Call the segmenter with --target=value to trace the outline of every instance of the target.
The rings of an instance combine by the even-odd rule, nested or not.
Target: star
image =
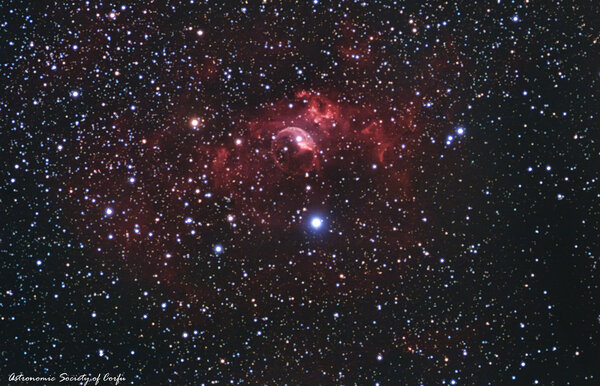
[[[321,227],[323,224],[323,220],[319,217],[313,217],[310,222],[312,228],[317,229],[321,228]]]

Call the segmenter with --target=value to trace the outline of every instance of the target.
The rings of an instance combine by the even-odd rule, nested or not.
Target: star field
[[[593,384],[598,382],[600,328],[599,245],[600,214],[598,125],[600,73],[598,8],[590,3],[553,1],[435,2],[221,2],[191,0],[186,2],[9,2],[0,7],[1,150],[3,163],[0,187],[2,269],[0,315],[2,378],[14,373],[30,377],[108,373],[126,377],[120,384]]]

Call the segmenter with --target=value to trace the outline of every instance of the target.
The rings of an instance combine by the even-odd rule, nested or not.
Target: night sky
[[[0,361],[3,385],[12,373],[32,377],[107,373],[125,376],[124,384],[481,384],[594,384],[600,382],[600,196],[599,191],[600,9],[588,1],[401,2],[339,1],[210,3],[206,1],[141,1],[139,5],[94,1],[4,1],[0,8],[1,233]]]

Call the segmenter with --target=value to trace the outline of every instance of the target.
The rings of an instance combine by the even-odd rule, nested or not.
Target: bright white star
[[[321,218],[315,217],[311,220],[311,225],[314,229],[318,229],[322,226],[323,222],[323,221]]]

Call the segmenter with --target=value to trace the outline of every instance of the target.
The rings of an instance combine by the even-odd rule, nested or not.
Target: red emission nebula
[[[407,158],[411,148],[406,145],[412,138],[414,112],[409,108],[404,109],[397,117],[379,117],[376,108],[368,108],[338,101],[319,92],[300,91],[296,93],[295,98],[285,99],[271,105],[261,111],[226,144],[221,146],[206,146],[198,148],[197,155],[203,158],[207,157],[216,188],[231,198],[235,206],[263,224],[271,226],[280,226],[300,208],[299,192],[305,196],[318,195],[323,206],[327,206],[326,197],[330,197],[330,189],[336,189],[336,183],[357,176],[365,169],[372,169],[371,184],[386,185],[380,192],[388,192],[392,197],[408,196],[410,186],[407,166],[401,164],[403,158]],[[287,147],[284,142],[278,152],[276,142],[280,137],[288,137],[292,140]],[[296,159],[283,160],[287,153],[295,152],[291,147],[297,147],[300,154],[286,155]],[[307,201],[316,202],[313,198]]]
[[[296,297],[296,277],[306,282],[322,281],[324,297],[342,277],[346,286],[373,287],[378,266],[383,260],[399,264],[423,252],[419,236],[423,205],[414,195],[414,185],[425,152],[436,154],[429,141],[423,142],[424,128],[436,128],[435,120],[422,113],[423,97],[396,94],[395,98],[383,97],[366,100],[332,92],[300,90],[288,97],[250,109],[240,108],[239,118],[229,123],[225,134],[214,135],[215,122],[184,114],[138,140],[135,147],[111,147],[84,161],[97,167],[80,167],[69,182],[69,192],[78,204],[72,207],[73,213],[94,212],[96,217],[79,226],[84,238],[96,245],[99,260],[119,259],[136,279],[169,284],[185,298],[208,300],[215,292],[193,276],[198,266],[192,259],[210,259],[219,254],[231,262],[231,281],[250,291],[263,292],[265,268],[287,263],[295,276],[276,280],[289,283],[276,290]],[[134,121],[121,116],[112,128],[122,133]],[[377,228],[376,237],[355,239],[351,234]],[[241,274],[253,278],[240,284],[238,279]],[[360,275],[353,275],[355,264],[360,264]],[[329,266],[337,256],[343,256],[334,267]],[[361,251],[372,250],[368,257]]]

